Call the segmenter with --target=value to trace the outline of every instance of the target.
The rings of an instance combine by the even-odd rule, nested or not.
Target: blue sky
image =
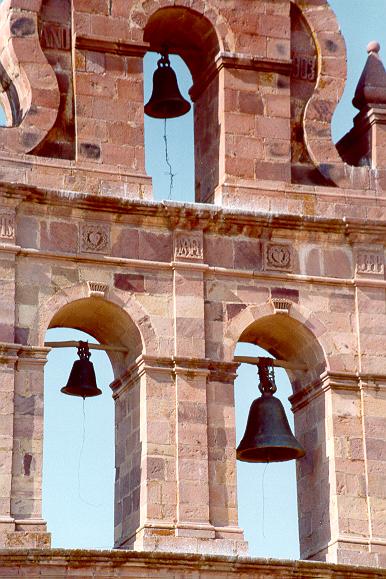
[[[75,350],[52,350],[46,369],[45,392],[45,445],[43,509],[50,530],[53,534],[53,546],[111,548],[113,541],[114,427],[113,404],[108,386],[113,377],[106,354],[93,352],[91,359],[95,365],[99,386],[103,391],[103,396],[85,401],[85,423],[82,400],[60,394],[60,388],[65,384],[76,354]],[[238,463],[240,525],[245,528],[251,555],[287,558],[298,558],[295,476],[295,463],[291,462],[268,466],[264,475],[264,466]],[[386,0],[331,0],[331,5],[336,12],[348,47],[348,81],[345,94],[334,116],[333,131],[335,141],[350,128],[355,111],[350,102],[367,56],[366,45],[370,40],[377,39],[386,46],[384,27],[386,19]],[[180,200],[193,200],[193,149],[191,114],[178,120],[168,121],[168,134],[170,157],[176,177],[173,198]],[[167,168],[159,162],[163,159],[162,122],[146,119],[146,145],[148,156],[147,171],[154,176],[155,198],[168,198],[168,185]],[[258,395],[256,373],[253,368],[242,365],[236,385],[237,439],[242,436],[250,403]],[[79,339],[85,336],[74,330],[50,330],[47,335],[48,340]],[[285,403],[291,390],[284,371],[279,371],[278,383],[280,396]],[[189,83],[189,74],[176,65],[180,87],[186,96]],[[151,54],[147,59],[147,99],[149,95],[152,72],[156,58]],[[257,348],[241,345],[238,354],[257,353]]]

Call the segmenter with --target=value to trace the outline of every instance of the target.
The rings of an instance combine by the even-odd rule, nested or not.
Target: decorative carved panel
[[[15,218],[13,214],[8,213],[4,212],[0,212],[0,239],[13,240],[15,239]]]
[[[109,252],[110,247],[110,229],[108,225],[99,223],[97,224],[92,224],[88,223],[88,224],[81,225],[80,248],[80,252],[105,253]]]
[[[358,249],[356,255],[356,273],[360,275],[377,275],[384,276],[384,254],[383,249]]]
[[[274,308],[275,313],[283,313],[288,314],[292,304],[292,302],[283,298],[272,298],[271,302]]]
[[[174,259],[179,260],[183,259],[202,260],[203,258],[203,245],[202,234],[198,233],[193,233],[191,234],[183,232],[178,232],[175,234],[174,253]]]
[[[293,255],[292,248],[289,244],[285,243],[266,243],[264,247],[264,266],[265,270],[280,271],[292,271],[293,267]]]

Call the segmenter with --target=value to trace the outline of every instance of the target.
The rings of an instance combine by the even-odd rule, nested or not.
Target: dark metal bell
[[[79,341],[78,354],[80,359],[74,362],[66,387],[61,388],[61,392],[65,394],[86,398],[100,395],[102,392],[97,386],[95,373],[93,365],[89,360],[90,354],[87,342]]]
[[[278,462],[301,458],[306,453],[292,433],[281,401],[272,395],[276,390],[273,378],[269,379],[267,367],[265,376],[259,365],[259,373],[261,382],[259,386],[262,395],[253,401],[250,409],[245,433],[236,451],[237,459],[246,462]]]
[[[175,118],[184,115],[190,110],[191,106],[189,102],[183,98],[179,89],[175,72],[171,67],[167,52],[166,51],[161,54],[161,58],[157,64],[157,68],[154,73],[153,78],[153,89],[151,97],[143,109],[148,116],[155,118]]]

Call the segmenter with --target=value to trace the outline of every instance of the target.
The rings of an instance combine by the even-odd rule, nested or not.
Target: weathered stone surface
[[[237,366],[232,360],[238,340],[256,343],[299,368],[290,372],[296,433],[307,454],[298,464],[299,527],[302,558],[376,566],[386,566],[385,489],[386,368],[385,355],[386,300],[385,277],[386,170],[384,112],[380,98],[383,77],[376,79],[372,71],[384,69],[379,57],[372,54],[358,98],[363,110],[340,149],[353,166],[344,164],[331,140],[331,118],[344,86],[345,50],[336,19],[324,0],[227,1],[119,0],[39,1],[11,0],[0,5],[0,83],[9,127],[0,129],[0,415],[0,545],[6,549],[35,548],[50,544],[41,512],[43,411],[44,335],[49,326],[78,327],[118,349],[111,357],[116,379],[112,386],[116,407],[115,547],[122,549],[191,552],[191,556],[35,552],[0,553],[0,575],[39,574],[142,576],[161,572],[167,577],[279,576],[372,577],[372,571],[308,563],[272,563],[200,556],[245,554],[247,546],[238,527],[235,455],[234,379]],[[170,37],[192,72],[195,125],[196,197],[211,205],[149,202],[153,191],[144,167],[143,56],[148,48],[163,46]]]

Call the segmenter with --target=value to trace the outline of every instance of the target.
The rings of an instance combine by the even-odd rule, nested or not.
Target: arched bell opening
[[[144,121],[145,154],[146,172],[152,177],[154,198],[162,200],[167,199],[192,202],[194,198],[194,158],[193,107],[185,115],[174,118],[168,118],[165,123],[163,119],[153,118],[145,114]],[[170,55],[171,66],[176,75],[179,89],[184,98],[191,102],[188,91],[192,84],[192,78],[189,70],[183,59],[176,55]],[[160,58],[160,54],[155,52],[148,52],[144,58],[144,103],[149,102],[153,89],[153,74],[157,67],[157,63]]]
[[[298,512],[296,494],[296,462],[292,460],[272,463],[248,463],[237,460],[237,490],[239,525],[244,531],[245,537],[249,544],[249,556],[289,559],[299,559]],[[245,432],[249,413],[252,402],[260,396],[258,371],[256,366],[244,363],[239,366],[235,383],[236,439],[236,446],[239,444]],[[289,400],[292,390],[289,378],[285,370],[281,368],[275,368],[275,380],[277,388],[275,395],[283,404],[292,432],[294,432],[294,421]],[[257,357],[271,357],[269,353],[261,347],[239,342],[234,355]]]
[[[261,317],[245,328],[239,337],[239,341],[257,345],[266,350],[275,358],[291,362],[293,366],[301,369],[288,369],[288,375],[291,382],[293,395],[297,393],[311,383],[317,381],[326,368],[326,360],[322,347],[310,329],[305,325],[290,315],[279,313]]]
[[[329,529],[329,512],[328,503],[329,485],[326,441],[325,402],[321,396],[308,399],[305,393],[320,385],[321,376],[326,368],[326,360],[321,344],[309,328],[303,323],[285,313],[269,315],[264,315],[248,325],[241,333],[235,355],[258,357],[268,355],[290,365],[293,369],[274,368],[277,390],[275,395],[283,404],[294,435],[306,452],[303,458],[286,462],[255,464],[238,462],[238,509],[240,526],[245,527],[247,540],[251,542],[251,553],[256,556],[299,557],[299,542],[301,552],[305,552],[305,546],[311,541],[310,506],[315,500],[323,514],[319,524]],[[259,379],[256,366],[241,364],[235,391],[236,402],[237,446],[244,433],[252,401],[261,395],[258,389]],[[292,417],[291,402],[294,413]],[[288,522],[286,517],[290,513]]]
[[[219,76],[215,67],[215,58],[220,49],[220,42],[214,27],[206,17],[192,9],[179,6],[160,8],[150,16],[144,30],[144,41],[149,43],[151,52],[159,53],[166,47],[171,55],[178,55],[184,61],[191,75],[192,83],[189,93],[193,104],[194,131],[195,201],[209,201],[212,197],[219,180],[220,123],[219,118]],[[188,139],[188,135],[178,130],[178,139],[177,150],[181,151],[181,147]],[[176,68],[178,83],[180,84],[179,70]],[[186,93],[183,88],[183,95],[186,99]],[[177,62],[172,59],[172,66]],[[173,166],[169,172],[174,172]],[[180,87],[184,86],[183,82]]]
[[[128,314],[115,304],[100,297],[93,296],[72,301],[60,308],[51,319],[44,342],[88,341],[92,343],[99,343],[110,348],[107,352],[90,349],[92,362],[94,366],[97,387],[102,391],[102,395],[84,399],[78,396],[66,396],[61,390],[67,383],[73,363],[78,359],[76,348],[51,348],[45,370],[45,406],[43,510],[51,533],[53,546],[71,548],[112,548],[114,543],[114,522],[116,518],[116,483],[114,470],[117,466],[118,439],[114,461],[114,440],[116,433],[113,416],[117,412],[110,387],[114,379],[123,375],[141,353],[143,348],[140,332]]]
[[[89,334],[102,344],[117,348],[117,350],[108,350],[107,354],[111,362],[115,378],[119,378],[142,352],[143,346],[141,336],[138,329],[128,314],[115,304],[102,298],[94,296],[73,301],[62,307],[53,317],[48,328],[70,327],[83,331]],[[125,348],[125,352],[119,351]]]
[[[52,535],[52,546],[60,548],[113,548],[114,518],[114,404],[109,386],[113,379],[112,366],[105,351],[91,350],[91,361],[95,371],[97,387],[102,391],[102,395],[84,399],[63,394],[60,389],[66,385],[74,362],[78,359],[76,348],[51,349],[45,369],[44,408],[43,495],[43,516]],[[96,342],[90,334],[69,328],[57,328],[46,331],[46,341],[53,342],[78,340]]]

